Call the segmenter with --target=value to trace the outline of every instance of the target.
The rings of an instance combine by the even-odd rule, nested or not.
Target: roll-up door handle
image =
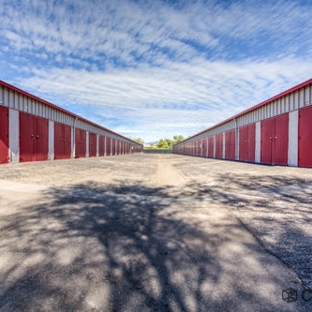
[[[36,139],[39,139],[41,137],[38,135],[37,134]]]

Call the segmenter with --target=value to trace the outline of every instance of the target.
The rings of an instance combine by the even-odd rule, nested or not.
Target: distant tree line
[[[159,141],[155,144],[148,147],[150,149],[156,149],[154,148],[161,149],[166,149],[171,150],[173,145],[178,143],[184,140],[184,137],[181,135],[174,135],[172,139],[166,138],[159,139]],[[144,144],[144,141],[140,138],[132,138],[132,140],[141,144]]]
[[[169,149],[171,150],[173,145],[178,143],[184,140],[184,137],[181,135],[177,135],[173,136],[173,139],[166,138],[162,139],[160,139],[156,145],[156,148],[163,149]]]

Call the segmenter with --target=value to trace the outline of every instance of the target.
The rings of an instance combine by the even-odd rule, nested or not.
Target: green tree
[[[184,140],[184,137],[181,135],[176,135],[174,136],[173,137],[173,141],[174,143],[172,144],[176,144]]]
[[[173,136],[173,140],[168,138],[160,139],[156,145],[157,148],[162,149],[172,149],[172,146],[177,143],[183,140],[185,138],[181,135],[175,135],[177,136]]]

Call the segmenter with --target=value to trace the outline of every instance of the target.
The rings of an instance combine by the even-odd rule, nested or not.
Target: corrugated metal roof
[[[87,123],[91,125],[99,128],[105,131],[109,132],[127,140],[139,145],[143,145],[130,139],[119,134],[111,130],[99,125],[80,116],[73,113],[54,104],[40,98],[23,90],[16,87],[4,81],[0,80],[0,85],[9,89],[15,91],[32,99],[48,106],[64,113],[78,119]]]
[[[216,128],[226,123],[244,115],[254,110],[264,106],[284,96],[294,92],[312,83],[312,78],[291,88],[285,91],[262,102],[231,117],[211,127],[197,133],[178,143],[176,145],[189,140],[206,132]]]

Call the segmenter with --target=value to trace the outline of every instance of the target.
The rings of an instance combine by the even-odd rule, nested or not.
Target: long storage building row
[[[113,156],[126,154],[141,153],[143,149],[142,145],[74,114],[57,106],[21,90],[0,80],[0,163],[35,161],[87,157]]]
[[[177,144],[173,148],[173,152],[179,154],[220,159],[234,160],[275,165],[282,165],[306,167],[312,167],[312,79],[309,80],[263,102],[214,126],[192,136]]]

